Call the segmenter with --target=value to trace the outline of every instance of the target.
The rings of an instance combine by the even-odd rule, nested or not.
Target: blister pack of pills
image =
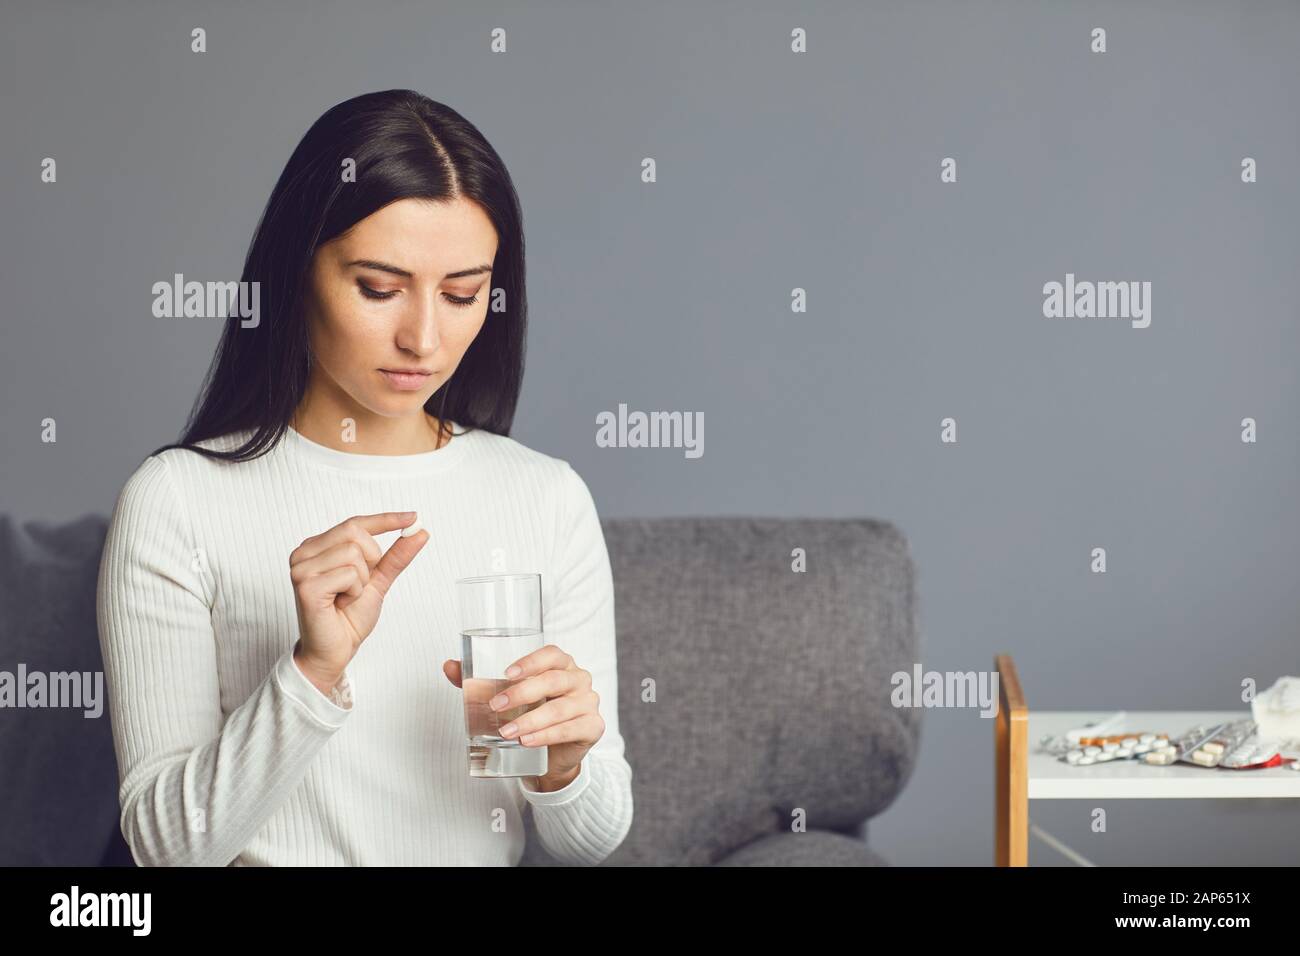
[[[1247,718],[1208,727],[1204,726],[1193,727],[1173,743],[1177,750],[1177,760],[1197,766],[1208,767],[1218,767],[1226,754],[1234,752],[1255,733],[1257,728],[1253,719]]]
[[[1282,765],[1300,772],[1300,739],[1264,738],[1258,732],[1258,725],[1250,718],[1211,725],[1199,725],[1174,738],[1162,733],[1139,732],[1096,734],[1098,727],[1081,728],[1066,735],[1050,735],[1040,739],[1040,749],[1073,766],[1086,766],[1126,759],[1139,759],[1151,765],[1169,765],[1180,762],[1203,767],[1221,767],[1227,769],[1261,769]]]
[[[1079,742],[1084,746],[1068,749],[1058,758],[1073,766],[1085,766],[1117,760],[1135,759],[1164,749],[1170,744],[1167,735],[1147,732],[1103,738],[1085,738]]]
[[[1246,739],[1236,748],[1223,756],[1218,766],[1234,769],[1260,769],[1290,763],[1293,769],[1300,769],[1300,765],[1295,763],[1300,757],[1300,740],[1262,737],[1257,733]]]

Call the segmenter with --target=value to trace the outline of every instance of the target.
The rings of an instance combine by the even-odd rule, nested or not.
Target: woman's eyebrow
[[[375,260],[365,259],[349,261],[347,267],[358,266],[386,272],[407,278],[412,277],[412,273],[393,265]],[[491,272],[491,265],[479,265],[479,266],[448,273],[444,278],[451,279]]]

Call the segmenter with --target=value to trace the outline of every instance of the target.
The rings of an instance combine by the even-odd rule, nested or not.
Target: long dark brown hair
[[[462,197],[480,204],[499,236],[491,283],[504,292],[505,311],[491,312],[450,379],[423,406],[447,431],[448,421],[508,436],[522,383],[526,324],[524,241],[518,197],[504,163],[482,134],[456,111],[412,90],[390,90],[357,96],[330,108],[312,125],[292,153],[271,194],[255,232],[243,267],[242,282],[260,282],[259,322],[246,328],[238,314],[230,316],[180,441],[155,449],[186,448],[213,458],[241,462],[265,454],[280,440],[304,395],[309,376],[309,339],[302,306],[315,250],[387,204],[405,198],[450,201]],[[247,429],[254,431],[242,445],[225,451],[200,447],[197,442]],[[355,182],[343,180],[344,161],[355,161]]]

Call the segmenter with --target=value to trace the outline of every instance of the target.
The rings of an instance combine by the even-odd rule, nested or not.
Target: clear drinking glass
[[[543,704],[542,700],[493,712],[488,702],[499,693],[520,681],[505,678],[505,670],[517,660],[544,646],[540,573],[517,573],[464,578],[456,581],[460,611],[462,643],[461,673],[466,722],[469,771],[471,776],[486,777],[540,776],[547,772],[547,746],[524,747],[516,738],[501,738],[500,728]]]

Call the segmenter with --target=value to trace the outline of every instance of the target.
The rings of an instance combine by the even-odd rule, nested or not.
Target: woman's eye
[[[358,286],[363,295],[372,299],[387,299],[397,294],[397,290],[385,292],[381,292],[366,285],[365,283],[358,281]]]
[[[373,288],[358,280],[358,288],[366,298],[381,300],[388,299],[398,294],[398,290],[382,292]],[[454,295],[450,293],[444,293],[448,301],[459,307],[469,307],[478,301],[477,295],[465,297]]]

